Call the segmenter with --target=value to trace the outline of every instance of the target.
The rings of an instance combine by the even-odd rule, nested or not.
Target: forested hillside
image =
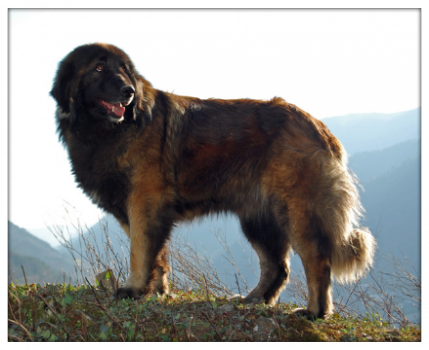
[[[64,280],[64,272],[68,282],[70,273],[74,270],[74,263],[70,255],[59,251],[53,248],[47,243],[34,236],[24,229],[17,226],[9,222],[8,238],[9,264],[9,278],[13,278],[13,282],[17,281],[22,284],[25,281],[21,267],[21,263],[24,267],[28,283],[59,282]]]

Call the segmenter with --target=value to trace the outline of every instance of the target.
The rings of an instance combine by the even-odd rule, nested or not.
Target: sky
[[[128,53],[140,73],[157,88],[165,91],[202,98],[242,98],[269,99],[277,95],[297,105],[319,119],[356,113],[395,113],[420,107],[419,10],[143,10],[27,10],[9,9],[9,221],[34,233],[48,225],[79,223],[91,226],[104,214],[77,188],[71,173],[66,151],[58,141],[54,116],[56,104],[49,94],[59,61],[77,46],[88,43],[104,42],[116,45]]]

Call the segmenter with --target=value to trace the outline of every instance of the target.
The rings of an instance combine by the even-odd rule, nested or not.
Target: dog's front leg
[[[131,241],[130,258],[130,274],[124,286],[117,290],[117,298],[137,298],[150,292],[150,285],[152,280],[157,277],[154,272],[160,259],[160,255],[165,251],[165,246],[171,230],[172,225],[169,219],[161,215],[162,211],[158,211],[148,208],[148,210],[139,210],[137,214],[131,210],[130,221],[130,237]]]

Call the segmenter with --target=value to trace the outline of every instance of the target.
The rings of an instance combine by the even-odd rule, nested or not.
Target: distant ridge
[[[335,117],[327,118],[322,120],[328,127],[333,134],[342,142],[349,155],[352,155],[361,152],[376,150],[382,149],[407,140],[420,138],[421,131],[420,127],[421,113],[421,107],[412,110],[403,112],[388,114],[375,113],[361,114],[352,114],[340,117]]]
[[[401,165],[405,160],[409,159],[420,158],[420,150],[421,144],[420,139],[414,139],[402,142],[401,142],[392,146],[378,150],[362,152],[354,155],[349,158],[349,168],[359,177],[359,182],[363,184],[368,181],[373,180]]]
[[[8,224],[8,239],[9,265],[10,275],[13,275],[18,281],[23,282],[23,275],[21,267],[21,262],[26,272],[28,283],[54,282],[63,280],[62,272],[65,272],[67,275],[74,270],[74,263],[69,254],[65,254],[53,248],[46,242],[38,238],[31,234],[25,229],[21,228],[9,221]]]

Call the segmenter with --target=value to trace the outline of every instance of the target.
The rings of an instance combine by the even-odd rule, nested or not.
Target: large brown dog
[[[128,56],[118,48],[104,43],[79,46],[60,63],[51,94],[58,103],[56,116],[60,138],[67,148],[77,183],[95,203],[115,216],[131,240],[130,275],[124,287],[118,290],[119,298],[138,297],[151,291],[168,293],[167,274],[169,270],[166,243],[175,223],[211,213],[230,212],[238,215],[244,233],[258,254],[261,271],[260,283],[243,301],[275,304],[289,277],[289,252],[292,246],[302,259],[308,284],[308,308],[298,312],[319,317],[332,313],[331,279],[334,275],[339,281],[353,280],[371,266],[375,245],[374,239],[367,229],[356,229],[361,210],[358,194],[353,176],[348,172],[345,150],[323,123],[281,98],[266,101],[245,99],[231,100],[210,99],[206,100],[175,95],[157,90],[137,72]]]

